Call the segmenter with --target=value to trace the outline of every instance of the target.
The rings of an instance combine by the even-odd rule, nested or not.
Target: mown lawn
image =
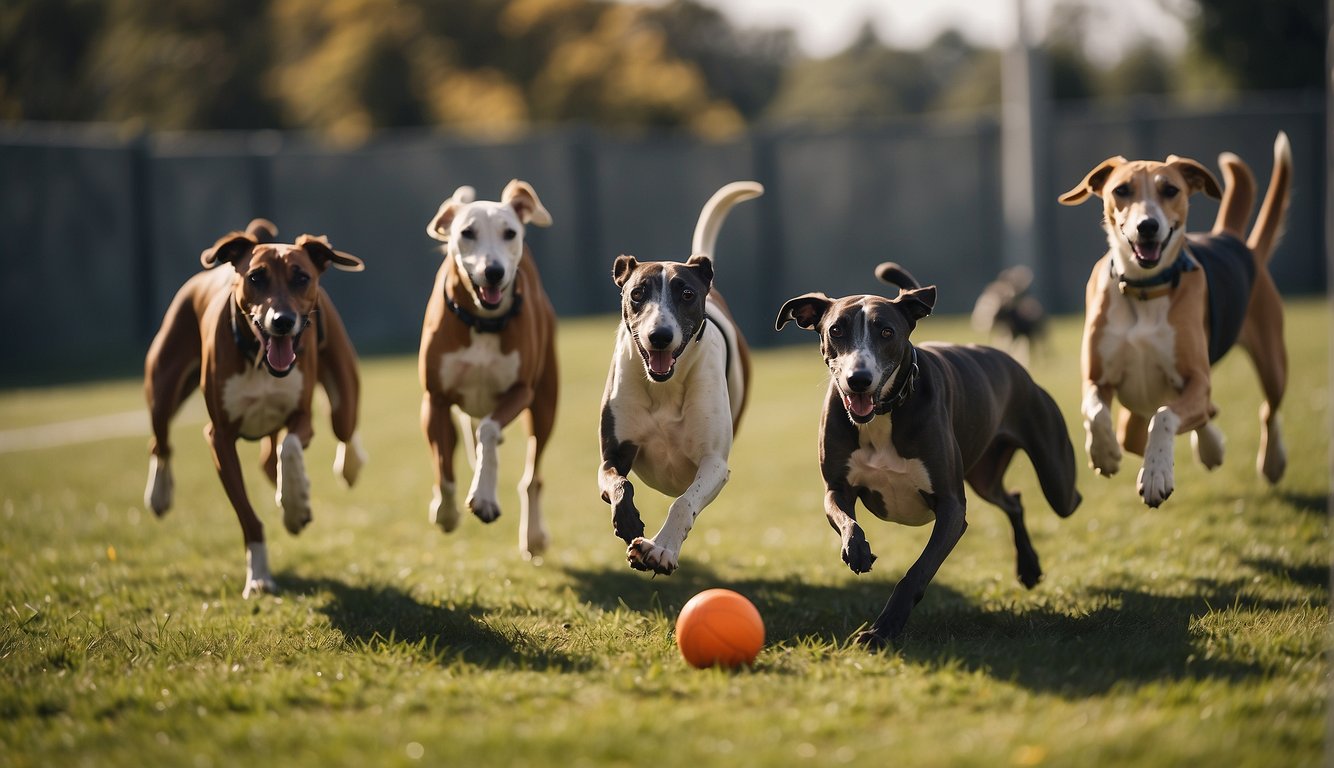
[[[823,519],[814,439],[825,376],[814,342],[757,354],[755,395],[732,458],[732,483],[700,518],[676,576],[652,578],[629,569],[597,491],[597,414],[615,320],[566,321],[560,333],[563,390],[556,439],[544,466],[553,549],[540,565],[523,561],[517,548],[517,482],[523,440],[513,430],[503,449],[505,515],[488,527],[471,518],[447,537],[426,522],[431,472],[419,424],[415,359],[364,360],[363,432],[371,460],[358,487],[344,490],[329,472],[334,443],[323,416],[308,458],[314,481],[315,522],[297,538],[287,535],[250,445],[242,446],[249,486],[267,524],[280,597],[241,601],[244,560],[240,534],[201,438],[202,410],[196,400],[177,425],[176,508],[162,521],[142,509],[147,433],[43,448],[0,452],[0,746],[0,765],[583,765],[1267,766],[1321,764],[1329,693],[1329,306],[1300,300],[1287,307],[1292,386],[1283,407],[1290,460],[1287,477],[1272,490],[1254,472],[1259,389],[1240,352],[1224,360],[1213,382],[1229,453],[1224,468],[1207,474],[1179,440],[1177,491],[1160,510],[1145,509],[1134,492],[1134,462],[1109,481],[1085,469],[1077,410],[1079,320],[1061,317],[1033,370],[1060,403],[1076,445],[1084,505],[1064,521],[1044,507],[1029,465],[1017,462],[1010,479],[1029,502],[1028,521],[1047,579],[1030,593],[1016,581],[1009,527],[1000,511],[970,499],[970,529],[914,613],[899,651],[871,654],[845,641],[876,614],[928,534],[863,518],[877,561],[873,573],[856,577],[839,562],[838,539]],[[690,670],[675,652],[673,618],[691,594],[714,585],[735,588],[754,600],[767,622],[768,643],[753,670]],[[0,392],[0,432],[143,409],[138,381]],[[962,318],[930,318],[914,338],[974,340]],[[649,530],[660,524],[667,501],[639,486]]]

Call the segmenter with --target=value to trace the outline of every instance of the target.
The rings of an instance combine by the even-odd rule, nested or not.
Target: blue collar
[[[1191,254],[1188,247],[1183,245],[1182,253],[1170,268],[1148,278],[1136,280],[1115,273],[1115,260],[1110,260],[1109,267],[1112,278],[1116,280],[1120,292],[1124,295],[1141,300],[1157,298],[1170,294],[1178,285],[1182,274],[1200,269],[1199,264]]]

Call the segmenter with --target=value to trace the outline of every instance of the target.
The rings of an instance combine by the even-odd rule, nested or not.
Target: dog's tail
[[[275,224],[268,220],[263,218],[255,218],[246,226],[246,233],[255,239],[258,243],[263,244],[274,243],[278,234],[278,229]]]
[[[897,287],[901,290],[914,290],[922,287],[920,283],[913,275],[900,265],[894,262],[884,262],[875,267],[875,275],[880,281]]]
[[[737,203],[763,195],[764,187],[757,182],[751,181],[731,182],[719,189],[707,202],[701,211],[692,239],[692,255],[704,254],[713,259],[718,234],[730,210]]]
[[[1292,160],[1290,142],[1285,132],[1279,131],[1274,143],[1274,165],[1269,185],[1254,227],[1246,243],[1255,255],[1257,265],[1265,266],[1281,238],[1285,227],[1292,176]]]

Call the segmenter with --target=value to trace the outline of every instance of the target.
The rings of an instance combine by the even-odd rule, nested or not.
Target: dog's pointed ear
[[[695,254],[690,257],[685,264],[686,267],[692,269],[698,274],[705,285],[711,287],[714,276],[714,270],[713,261],[709,256],[701,254]]]
[[[303,249],[312,259],[321,272],[331,266],[342,271],[359,272],[364,270],[364,262],[357,257],[343,252],[334,250],[329,243],[326,237],[303,234],[295,242],[296,246]]]
[[[1064,205],[1071,206],[1081,204],[1091,196],[1099,196],[1108,176],[1115,168],[1128,162],[1124,156],[1116,156],[1107,159],[1092,169],[1079,184],[1059,197],[1057,201]]]
[[[812,292],[790,299],[781,307],[775,322],[775,330],[781,330],[790,322],[795,322],[799,328],[806,330],[815,330],[816,326],[834,301],[825,294],[820,292]]]
[[[937,297],[937,290],[935,285],[904,291],[893,301],[899,305],[914,326],[918,320],[930,315]]]
[[[449,241],[450,228],[453,220],[461,206],[473,202],[475,198],[475,191],[473,187],[464,185],[457,188],[453,195],[442,202],[433,218],[429,221],[426,229],[428,236],[445,243]]]
[[[200,258],[202,266],[206,269],[211,269],[223,263],[234,264],[242,258],[249,256],[255,246],[259,244],[254,237],[244,232],[234,231],[217,240],[214,245],[202,252]]]
[[[1197,161],[1173,155],[1169,155],[1164,164],[1176,169],[1186,180],[1190,193],[1201,192],[1214,199],[1221,199],[1222,195],[1221,188],[1216,178],[1207,168]]]
[[[543,206],[532,187],[527,182],[517,179],[512,179],[502,192],[502,202],[510,205],[515,211],[521,222],[541,227],[549,227],[553,223],[551,215]]]
[[[612,272],[614,284],[622,288],[638,265],[637,259],[632,256],[622,254],[615,259]]]
[[[919,282],[914,276],[901,266],[894,262],[884,262],[875,267],[875,275],[881,282],[898,287],[902,290],[914,289],[921,287]]]

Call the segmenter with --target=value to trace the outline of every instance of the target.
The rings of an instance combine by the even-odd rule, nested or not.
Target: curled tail
[[[1279,131],[1274,144],[1274,165],[1269,185],[1254,227],[1246,243],[1255,255],[1257,265],[1266,265],[1282,236],[1286,219],[1292,176],[1292,162],[1290,142],[1285,132]]]
[[[1218,158],[1223,178],[1223,193],[1215,223],[1212,230],[1214,234],[1228,233],[1240,240],[1245,239],[1245,231],[1254,202],[1256,187],[1252,172],[1243,160],[1234,153],[1224,152]]]
[[[884,262],[875,267],[875,275],[880,281],[897,287],[901,290],[914,290],[922,287],[919,282],[913,275],[900,265],[894,262]]]
[[[765,190],[758,182],[750,181],[731,182],[719,189],[706,203],[701,211],[692,239],[692,255],[702,254],[713,258],[718,234],[729,211],[737,203],[760,196]]]

